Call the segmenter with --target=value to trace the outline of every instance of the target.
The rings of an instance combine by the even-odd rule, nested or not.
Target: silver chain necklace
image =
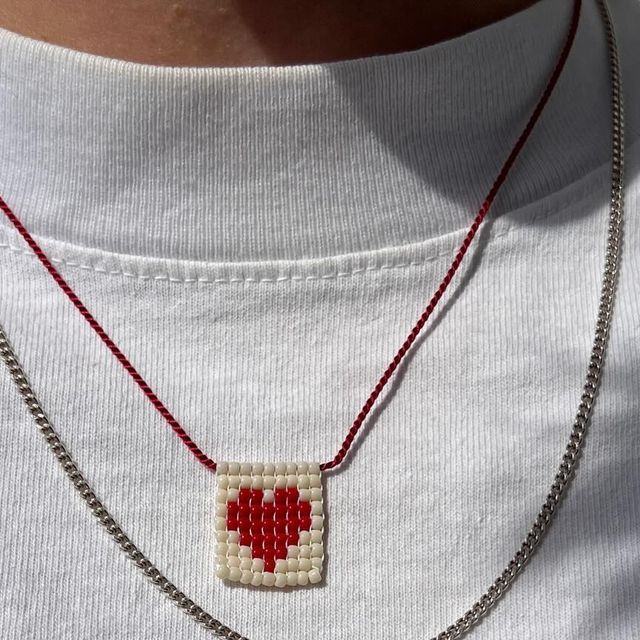
[[[561,462],[545,501],[526,537],[503,572],[498,576],[487,590],[458,620],[431,640],[452,640],[465,636],[500,599],[532,556],[552,523],[562,498],[574,475],[574,469],[581,454],[594,401],[598,391],[609,337],[616,286],[623,227],[624,122],[621,78],[614,29],[605,0],[597,0],[603,19],[607,42],[611,82],[612,133],[612,163],[610,208],[604,270],[597,316],[595,335],[579,406]],[[84,477],[43,410],[10,343],[4,330],[0,324],[0,355],[38,427],[50,449],[92,513],[135,566],[172,601],[187,614],[215,635],[230,640],[247,640],[244,636],[223,624],[179,590],[131,540],[100,501]]]

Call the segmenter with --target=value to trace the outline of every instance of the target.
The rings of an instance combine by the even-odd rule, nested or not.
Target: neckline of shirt
[[[167,68],[108,59],[59,47],[0,30],[0,123],[4,149],[1,165],[3,195],[35,235],[118,254],[207,262],[248,262],[313,259],[411,245],[464,228],[476,211],[546,81],[565,37],[572,0],[543,0],[524,11],[466,35],[415,51],[319,65],[242,68]],[[595,2],[586,2],[572,53],[556,91],[495,207],[503,216],[553,192],[605,162],[610,154],[608,74],[604,36]]]
[[[412,272],[436,262],[444,263],[451,259],[466,230],[460,229],[443,235],[399,246],[315,258],[254,261],[207,261],[115,253],[99,248],[78,245],[56,239],[39,237],[38,241],[54,264],[65,272],[81,271],[87,274],[177,285],[268,285],[307,284],[336,281],[388,272]],[[498,218],[489,217],[479,234],[478,244],[485,248],[477,250],[486,253],[487,243],[493,255],[500,256],[504,246],[512,246],[511,234],[523,241],[522,232],[540,234],[540,227],[548,227],[552,232],[559,225],[572,224],[583,218],[601,215],[605,226],[610,184],[610,164],[605,163],[574,182],[553,193]],[[25,245],[17,231],[11,227],[0,225],[0,250],[18,258],[36,260],[32,251]],[[635,176],[640,169],[640,138],[628,147],[627,170]]]

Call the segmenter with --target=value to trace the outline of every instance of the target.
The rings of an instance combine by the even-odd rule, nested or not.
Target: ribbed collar
[[[472,218],[542,89],[564,41],[571,12],[572,0],[542,0],[527,10],[467,35],[416,51],[329,64],[263,68],[170,68],[124,62],[72,51],[0,30],[0,191],[35,234],[120,253],[210,261],[259,261],[327,256],[414,243],[461,228]],[[565,186],[609,158],[609,87],[605,40],[595,1],[585,0],[576,41],[557,90],[495,208],[502,214]]]

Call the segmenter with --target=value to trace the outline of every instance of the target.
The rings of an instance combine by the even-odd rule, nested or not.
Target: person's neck
[[[534,0],[494,0],[490,2],[403,0],[392,2],[388,0],[272,0],[264,3],[253,0],[143,0],[113,0],[108,3],[88,3],[83,0],[62,0],[45,4],[38,0],[5,0],[0,8],[0,26],[26,36],[85,52],[136,62],[167,66],[222,66],[226,67],[300,64],[337,61],[412,50],[455,37],[506,17],[533,4]]]

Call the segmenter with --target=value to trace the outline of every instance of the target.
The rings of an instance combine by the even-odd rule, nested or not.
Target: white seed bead
[[[216,537],[218,542],[227,542],[229,533],[228,531],[217,531],[216,533]]]
[[[227,490],[219,488],[217,492],[216,498],[216,502],[219,503],[226,503],[228,499],[228,494]]]
[[[264,568],[264,560],[261,558],[254,558],[252,561],[252,565],[251,567],[252,571],[257,572],[263,572]]]
[[[275,485],[275,477],[272,475],[267,475],[263,476],[263,485],[265,489],[273,489]]]
[[[318,516],[323,514],[323,507],[322,502],[318,501],[312,501],[311,504],[311,513],[313,517],[315,515]]]
[[[287,568],[287,561],[285,560],[280,559],[276,561],[275,566],[275,573],[277,574],[286,572]]]
[[[297,487],[298,477],[297,475],[287,475],[286,478],[286,486],[289,488],[293,488]]]
[[[238,556],[242,558],[250,558],[251,556],[251,549],[249,546],[245,545],[241,545],[239,548]]]
[[[240,559],[236,556],[228,556],[226,560],[227,565],[231,568],[232,567],[239,567],[240,565]]]
[[[290,571],[286,573],[287,581],[287,585],[289,586],[293,586],[297,585],[297,571]]]
[[[321,543],[322,541],[322,531],[320,530],[314,530],[310,532],[311,539],[311,543]]]
[[[301,531],[299,534],[299,544],[302,545],[310,545],[311,541],[311,533],[308,531]]]
[[[321,544],[312,544],[311,547],[311,557],[313,558],[318,557],[322,557],[323,555],[323,545]]]
[[[311,474],[319,475],[320,473],[320,467],[319,463],[309,463],[308,472]]]
[[[311,546],[309,545],[300,545],[299,548],[299,558],[310,558],[311,556]]]
[[[219,555],[226,556],[226,555],[228,551],[228,545],[225,543],[218,543],[216,546],[216,553]]]
[[[241,466],[239,471],[241,475],[250,475],[252,472],[252,464],[250,463],[243,463],[239,465]]]
[[[306,571],[298,571],[297,574],[297,584],[303,586],[307,585],[309,583],[309,579],[308,572]]]
[[[298,567],[299,571],[303,571],[307,572],[312,569],[312,564],[310,559],[308,558],[301,558],[298,562]]]
[[[242,575],[242,573],[240,569],[236,567],[232,567],[229,571],[229,579],[233,581],[239,581]]]
[[[322,500],[322,492],[321,488],[316,487],[311,489],[311,495],[310,500],[313,501],[318,501]]]
[[[272,489],[265,489],[264,491],[263,498],[263,502],[266,503],[273,503],[274,501],[274,493]]]
[[[286,476],[282,475],[277,475],[275,481],[275,488],[278,489],[286,488],[287,482]]]
[[[275,473],[275,465],[272,463],[266,463],[265,465],[264,463],[264,468],[263,472],[265,476],[268,475],[274,475]]]
[[[222,517],[216,517],[215,522],[215,527],[216,531],[222,531],[226,530],[226,518]]]
[[[322,530],[323,526],[323,518],[324,517],[315,515],[311,517],[311,530]]]
[[[255,475],[262,475],[264,471],[264,464],[262,463],[254,463],[252,466],[252,473]]]
[[[232,543],[238,543],[239,541],[239,532],[235,531],[229,531],[227,534],[227,542]]]
[[[247,557],[244,557],[240,559],[240,569],[244,571],[248,571],[251,570],[252,566],[252,559]]]
[[[227,513],[227,508],[226,504],[217,504],[216,507],[216,511],[215,509],[216,516],[222,517],[226,517]]]
[[[310,487],[313,488],[319,488],[321,487],[321,483],[320,476],[315,474],[311,474],[307,477],[309,477]]]
[[[221,566],[224,565],[228,565],[227,561],[227,557],[226,554],[218,554],[217,557],[217,565]]]
[[[239,495],[239,493],[238,488],[229,488],[228,493],[227,491],[228,497],[228,502],[237,502]]]
[[[320,570],[321,570],[323,562],[323,559],[319,557],[313,557],[315,558],[311,558],[311,563],[313,568]]]
[[[253,576],[252,572],[248,570],[243,570],[241,573],[241,577],[240,582],[243,584],[250,584]]]
[[[296,545],[289,545],[287,549],[287,558],[298,558],[299,556],[299,547]]]
[[[240,548],[238,544],[236,543],[228,543],[227,548],[228,548],[227,553],[227,555],[232,556],[239,556],[239,552]]]
[[[224,475],[228,473],[228,463],[226,462],[218,462],[216,466],[216,471],[218,475]]]
[[[252,483],[252,479],[251,476],[247,475],[244,475],[240,476],[240,488],[250,488]]]
[[[251,585],[254,586],[260,586],[263,582],[263,574],[261,573],[254,573],[252,574]]]
[[[287,567],[288,571],[297,571],[299,568],[299,562],[297,558],[289,558],[287,561]]]
[[[229,476],[228,477],[228,484],[229,488],[233,488],[238,489],[240,485],[240,476],[238,475],[231,475]]]
[[[217,480],[218,488],[221,489],[227,489],[229,485],[229,476],[225,475],[218,477],[218,482]]]
[[[299,489],[299,497],[300,501],[304,501],[307,502],[311,501],[311,490],[307,488],[302,488],[304,489]]]
[[[287,463],[286,468],[286,473],[290,475],[292,474],[296,475],[298,472],[297,464],[295,463]]]
[[[265,586],[269,587],[274,586],[276,578],[275,574],[270,572],[265,572],[262,576],[262,584]]]
[[[307,475],[300,475],[298,478],[298,488],[301,489],[309,489],[310,483],[309,476]]]
[[[275,586],[281,588],[287,586],[287,578],[286,573],[276,573],[275,576]]]
[[[220,565],[222,566],[219,566],[216,572],[217,577],[224,579],[228,578],[230,574],[230,570],[228,566],[224,565]]]
[[[286,471],[287,467],[286,463],[277,463],[275,466],[275,473],[278,475],[282,475],[286,474]]]
[[[297,472],[300,474],[306,474],[308,471],[309,466],[308,463],[304,462],[298,462],[297,465]]]
[[[315,568],[308,572],[308,576],[309,582],[313,584],[317,583],[321,581],[321,576],[320,571],[316,568]]]
[[[232,462],[228,463],[228,471],[229,475],[235,475],[239,474],[240,470],[240,467],[239,463],[235,462]]]
[[[251,484],[251,488],[254,489],[263,489],[264,481],[263,476],[259,475],[255,476],[252,476]]]

